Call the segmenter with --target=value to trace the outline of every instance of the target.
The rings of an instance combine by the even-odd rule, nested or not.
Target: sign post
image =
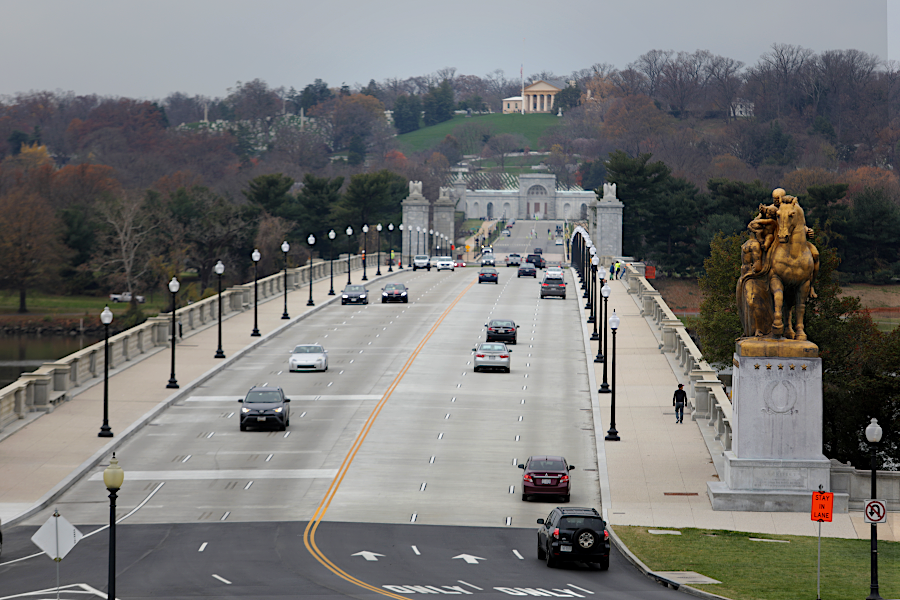
[[[818,521],[818,549],[817,572],[817,600],[821,600],[820,587],[821,559],[821,525],[823,521],[832,522],[833,518],[833,512],[834,494],[829,492],[824,492],[821,484],[818,492],[813,492],[812,496],[811,511],[811,520]]]
[[[56,563],[57,587],[57,599],[59,594],[59,564],[81,539],[83,534],[56,511],[31,538],[32,542],[36,545]]]

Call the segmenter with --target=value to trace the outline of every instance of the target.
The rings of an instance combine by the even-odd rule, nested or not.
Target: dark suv
[[[534,264],[537,269],[542,269],[546,267],[546,262],[541,254],[529,254],[526,259],[526,263]]]
[[[279,387],[272,387],[254,386],[248,392],[245,398],[237,400],[242,403],[240,414],[240,431],[246,431],[248,426],[273,425],[276,429],[284,431],[289,424],[289,405],[290,399],[285,398],[283,390]]]
[[[610,541],[605,522],[595,508],[582,508],[556,507],[549,515],[546,520],[538,518],[537,523],[541,525],[537,531],[537,555],[539,560],[546,560],[547,567],[555,567],[561,562],[596,563],[601,570],[609,570]]]

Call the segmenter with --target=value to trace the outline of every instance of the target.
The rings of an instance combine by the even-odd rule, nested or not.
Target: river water
[[[44,363],[57,360],[102,340],[91,336],[15,335],[17,336],[0,336],[0,388],[4,387],[15,381],[21,374],[34,371]]]

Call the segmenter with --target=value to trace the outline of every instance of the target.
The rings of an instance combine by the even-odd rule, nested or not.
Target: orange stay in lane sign
[[[833,512],[834,494],[827,492],[813,492],[812,496],[811,513],[811,521],[817,521],[832,522]]]

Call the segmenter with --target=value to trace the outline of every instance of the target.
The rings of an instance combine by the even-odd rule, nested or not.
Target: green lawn
[[[697,588],[736,600],[792,600],[816,597],[817,537],[781,536],[688,528],[681,529],[681,536],[649,534],[646,527],[616,526],[615,531],[629,549],[654,571],[693,571],[723,582],[719,584],[692,585]],[[864,598],[869,594],[870,571],[870,541],[822,538],[821,598]],[[878,540],[880,593],[883,598],[900,598],[900,543]],[[750,537],[784,540],[788,543],[750,541]],[[829,523],[822,523],[823,532],[829,527]]]
[[[528,139],[531,150],[542,150],[539,145],[539,141],[547,128],[558,123],[560,119],[554,115],[546,114],[531,114],[527,115],[515,114],[506,115],[500,114],[491,114],[468,117],[457,115],[451,120],[429,127],[425,127],[413,132],[397,136],[396,140],[400,146],[401,151],[407,154],[424,151],[437,145],[458,126],[468,121],[490,124],[494,129],[495,134],[504,133],[522,134]]]

